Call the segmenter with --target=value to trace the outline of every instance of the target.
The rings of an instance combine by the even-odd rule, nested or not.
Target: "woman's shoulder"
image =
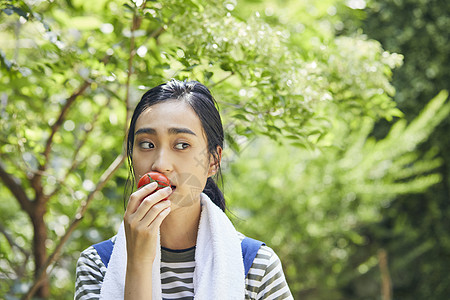
[[[93,246],[89,246],[88,248],[81,252],[80,256],[77,262],[76,271],[76,280],[75,299],[77,300],[98,299],[100,293],[101,287],[104,277],[106,273],[106,267],[97,251]],[[115,235],[114,237],[110,239],[114,244],[116,239]]]
[[[83,251],[80,254],[77,265],[77,269],[82,270],[95,270],[104,275],[106,271],[106,267],[97,251],[94,246],[95,245],[91,245]],[[114,244],[116,240],[116,236],[113,236],[113,237],[109,239]]]
[[[246,299],[293,299],[286,281],[283,270],[281,260],[272,248],[264,244],[259,249],[247,275],[246,280],[246,286],[247,294]],[[238,233],[241,242],[246,236],[241,233]]]
[[[96,244],[90,246],[81,252],[80,256],[85,257],[92,257],[90,258],[96,257],[100,258],[99,253],[98,255],[96,248],[93,246],[98,245]],[[109,239],[98,243],[99,244],[108,240],[112,242],[114,246],[117,236],[115,235]]]
[[[261,271],[265,271],[269,266],[274,265],[279,265],[281,268],[281,262],[279,258],[273,249],[264,243],[259,249],[256,255],[250,270],[249,274],[253,272],[256,273],[261,273]],[[237,232],[239,238],[241,242],[247,237],[247,236],[239,232]]]
[[[265,259],[269,259],[274,256],[278,258],[276,255],[276,254],[273,249],[268,246],[262,241],[264,244],[259,248],[256,258]],[[241,233],[242,232],[237,232],[237,234],[241,242],[247,237],[247,236]]]

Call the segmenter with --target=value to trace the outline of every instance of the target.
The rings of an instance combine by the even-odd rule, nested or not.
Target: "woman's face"
[[[207,140],[199,118],[190,106],[183,101],[172,100],[156,104],[143,111],[136,121],[134,144],[132,158],[136,182],[147,172],[154,171],[164,174],[170,181],[174,191],[169,197],[172,203],[172,208],[189,206],[198,203],[200,194],[205,186],[207,178],[214,174],[214,165],[212,157],[208,152]]]

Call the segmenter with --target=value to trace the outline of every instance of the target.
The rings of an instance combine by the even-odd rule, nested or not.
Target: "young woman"
[[[203,85],[195,81],[183,82],[173,80],[147,91],[137,105],[131,120],[127,141],[127,152],[132,180],[137,183],[141,176],[150,171],[162,173],[170,180],[171,186],[155,191],[157,184],[148,184],[131,194],[119,232],[110,241],[113,246],[105,261],[104,249],[91,246],[83,252],[78,260],[75,299],[254,299],[292,299],[279,259],[272,249],[264,245],[243,246],[248,239],[236,230],[226,216],[224,197],[212,178],[220,174],[220,164],[224,140],[224,135],[220,116],[210,91]],[[255,252],[249,263],[248,255],[251,251]]]

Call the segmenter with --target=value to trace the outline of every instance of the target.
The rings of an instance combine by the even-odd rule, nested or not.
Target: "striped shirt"
[[[245,300],[268,299],[293,299],[290,291],[286,282],[281,263],[278,257],[270,247],[263,245],[259,250],[247,275],[245,280],[246,288]],[[161,278],[163,299],[193,299],[194,295],[193,276],[195,265],[195,247],[184,250],[173,250],[162,248],[161,253]],[[78,261],[76,271],[76,287],[74,300],[99,299],[101,286],[106,272],[106,268],[96,250],[91,246],[82,252]],[[246,236],[239,234],[241,240]],[[115,236],[111,240],[115,242]]]
[[[193,299],[194,293],[193,275],[195,267],[195,247],[184,250],[171,250],[162,247],[161,252],[161,282],[162,294],[164,299]]]

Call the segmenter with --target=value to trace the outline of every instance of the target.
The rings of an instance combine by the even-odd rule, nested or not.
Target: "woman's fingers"
[[[157,187],[157,183],[156,182],[152,182],[152,183],[146,185],[139,189],[135,192],[130,195],[129,200],[127,206],[126,213],[132,213],[136,211],[143,199],[144,198],[148,195],[152,193]]]
[[[170,208],[170,200],[164,200],[152,206],[150,210],[148,210],[147,214],[143,217],[140,223],[141,223],[143,227],[147,228],[153,225],[160,214],[164,212],[167,208]]]
[[[170,187],[165,187],[165,188],[158,190],[152,194],[145,197],[140,204],[133,214],[137,220],[141,220],[145,217],[152,207],[156,205],[159,202],[166,202],[162,200],[170,195],[172,191]]]
[[[153,191],[151,186],[144,195],[140,194],[136,194],[145,188],[143,188],[130,197],[131,204],[128,205],[124,218],[126,238],[127,238],[127,250],[129,262],[137,262],[141,263],[145,261],[152,263],[155,255],[155,248],[158,230],[163,220],[170,213],[170,200],[162,200],[169,196],[172,191],[170,187],[158,190],[150,195],[148,195],[148,191]],[[134,210],[136,202],[138,206]],[[130,212],[133,208],[134,212]]]
[[[149,225],[151,231],[160,227],[162,222],[167,216],[170,212],[171,211],[171,207],[169,206],[164,209],[154,218],[152,223]]]
[[[125,223],[134,228],[147,228],[152,222],[155,217],[164,209],[170,204],[170,201],[165,200],[163,201],[161,200],[169,196],[172,191],[170,187],[167,187],[162,189],[158,190],[150,195],[145,196],[139,195],[134,195],[130,196],[130,202],[134,202],[127,207],[127,210],[124,217]],[[138,207],[134,209],[135,203],[138,202]],[[153,191],[150,186],[148,190]],[[130,213],[134,210],[134,212]],[[136,194],[137,192],[133,193]]]

